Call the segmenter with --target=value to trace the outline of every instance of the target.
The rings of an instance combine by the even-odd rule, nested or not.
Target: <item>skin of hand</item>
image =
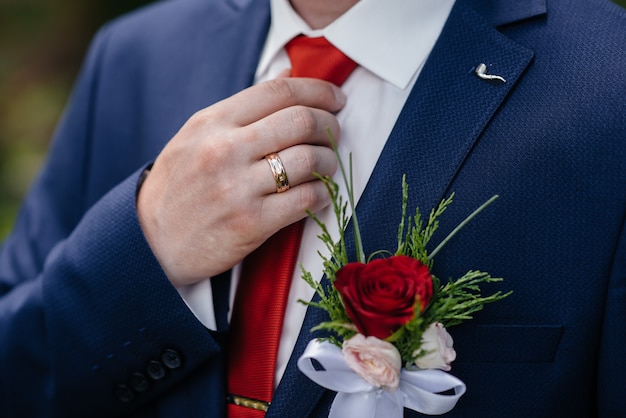
[[[141,227],[152,250],[172,284],[176,286],[189,285],[228,270],[280,229],[306,216],[305,209],[315,212],[331,203],[325,187],[313,174],[332,175],[337,168],[337,161],[329,141],[328,129],[336,140],[340,135],[339,125],[334,114],[342,108],[346,99],[339,88],[325,81],[301,78],[277,78],[251,87],[194,114],[168,143],[157,158],[138,195],[137,209]],[[276,183],[264,155],[277,151],[288,175],[290,190],[276,194]]]

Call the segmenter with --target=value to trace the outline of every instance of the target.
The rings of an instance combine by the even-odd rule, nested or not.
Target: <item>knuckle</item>
[[[181,132],[184,132],[186,137],[199,139],[204,138],[209,138],[216,135],[216,133],[225,131],[225,126],[223,122],[223,118],[218,110],[211,108],[204,108],[192,114],[181,129]]]
[[[263,84],[265,88],[269,90],[269,94],[275,96],[279,101],[284,102],[291,103],[295,102],[296,94],[291,83],[286,79],[281,78],[277,79],[271,80]]]
[[[317,120],[311,109],[303,106],[295,106],[291,108],[291,121],[298,130],[306,134],[309,134],[317,130]]]
[[[263,210],[262,205],[250,201],[246,201],[246,204],[237,204],[233,205],[229,199],[229,206],[228,215],[224,217],[223,228],[231,234],[241,237],[240,239],[246,238],[253,240],[255,233],[258,228],[260,216]],[[226,194],[233,195],[230,191],[225,191]],[[231,196],[233,200],[237,196]]]
[[[245,210],[240,213],[240,216],[237,216],[229,226],[229,229],[236,232],[238,236],[242,237],[246,237],[251,238],[255,229],[259,225],[254,221],[258,219],[255,215],[255,211],[245,211]]]
[[[200,140],[189,152],[189,158],[188,165],[196,165],[198,174],[211,179],[211,186],[213,195],[229,197],[232,192],[238,188],[236,183],[242,175],[240,165],[241,161],[237,158],[238,152],[235,140],[226,133],[221,133],[218,138],[213,137]]]
[[[205,108],[195,112],[189,119],[188,122],[193,126],[199,127],[203,127],[212,123],[213,117],[212,118],[213,112],[210,108]]]
[[[198,155],[206,169],[210,169],[214,168],[218,170],[222,170],[222,163],[231,153],[231,146],[230,141],[225,140],[221,141],[206,141],[202,143],[198,151]]]
[[[312,172],[317,171],[320,164],[320,160],[318,154],[313,151],[315,150],[311,147],[300,147],[299,151],[295,154],[295,163],[298,168],[308,173]]]
[[[179,136],[182,135],[186,137],[193,137],[194,133],[201,129],[204,125],[204,113],[202,110],[195,113],[188,118],[178,133]]]
[[[301,207],[306,210],[316,211],[323,205],[325,201],[323,193],[320,193],[320,188],[315,186],[310,182],[302,185],[297,188],[299,193],[298,194],[299,207]]]

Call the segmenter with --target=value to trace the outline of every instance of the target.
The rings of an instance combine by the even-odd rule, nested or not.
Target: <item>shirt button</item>
[[[126,385],[122,384],[120,384],[116,386],[115,390],[115,394],[117,397],[121,402],[128,403],[134,400],[135,396],[134,392]]]
[[[149,387],[149,382],[147,378],[144,374],[140,373],[134,373],[131,375],[130,382],[130,386],[137,392],[145,392]]]
[[[160,362],[152,360],[147,363],[146,368],[146,372],[149,377],[154,380],[159,380],[165,377],[166,372],[163,366]]]
[[[161,359],[164,365],[169,369],[173,370],[181,367],[182,363],[182,358],[179,353],[171,349],[167,349],[162,352]]]

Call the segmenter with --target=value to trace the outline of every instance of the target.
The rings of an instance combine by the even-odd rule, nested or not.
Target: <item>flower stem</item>
[[[353,184],[352,153],[349,154],[349,177],[346,173],[342,159],[340,157],[336,143],[330,129],[327,129],[327,133],[333,150],[335,152],[347,192],[348,199],[352,213],[352,218],[354,233],[357,262],[364,262],[365,256],[356,211],[354,200]]]
[[[494,195],[473,212],[460,223],[440,244],[429,254],[428,259],[432,260],[435,256],[447,243],[449,241],[472,219],[488,206],[492,203],[500,196]]]

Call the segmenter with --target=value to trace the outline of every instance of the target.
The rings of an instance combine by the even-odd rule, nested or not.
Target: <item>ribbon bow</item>
[[[348,416],[355,416],[367,418],[402,418],[405,407],[424,414],[434,415],[443,414],[451,410],[461,396],[465,393],[466,387],[461,380],[445,372],[435,369],[408,371],[402,368],[398,390],[390,392],[374,386],[364,380],[347,365],[340,348],[327,341],[312,340],[297,363],[300,370],[309,378],[324,388],[338,392],[330,411],[329,418],[340,418]],[[453,390],[454,395],[444,395],[440,393]]]

